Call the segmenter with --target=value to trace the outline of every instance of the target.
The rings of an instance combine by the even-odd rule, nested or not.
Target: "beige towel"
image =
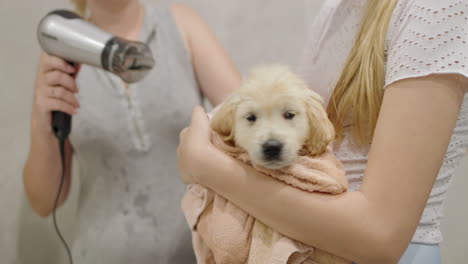
[[[203,264],[207,263],[226,264],[246,263],[253,264],[291,264],[310,263],[331,264],[352,263],[289,238],[273,230],[225,199],[210,190],[199,185],[190,185],[182,201],[182,208],[188,223],[192,231],[193,244],[198,263]],[[347,185],[343,167],[329,149],[320,156],[302,156],[291,166],[278,170],[270,170],[252,164],[247,153],[241,149],[233,146],[227,145],[216,133],[212,133],[213,144],[229,155],[242,161],[252,166],[256,169],[274,178],[299,189],[310,192],[314,191],[331,194],[339,194],[346,191]]]

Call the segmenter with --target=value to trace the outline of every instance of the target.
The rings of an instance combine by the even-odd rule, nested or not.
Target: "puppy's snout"
[[[283,148],[283,144],[279,141],[277,140],[271,139],[267,141],[262,145],[262,149],[265,160],[270,161],[274,160],[278,160],[280,157],[281,152]]]

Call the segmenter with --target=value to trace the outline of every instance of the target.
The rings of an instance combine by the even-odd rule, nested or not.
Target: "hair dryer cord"
[[[65,178],[65,140],[66,139],[58,137],[61,160],[62,167],[62,171],[61,176],[59,187],[56,198],[54,203],[53,214],[53,221],[56,232],[65,248],[67,252],[70,264],[73,264],[73,261],[70,249],[68,245],[62,235],[57,224],[56,217],[56,211],[62,190]]]

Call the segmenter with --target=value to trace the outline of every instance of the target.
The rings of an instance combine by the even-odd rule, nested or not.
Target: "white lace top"
[[[386,48],[388,57],[386,68],[386,85],[402,79],[438,73],[457,73],[468,77],[468,1],[454,0],[400,0],[393,13],[387,34]],[[353,44],[359,28],[362,15],[365,10],[366,0],[345,1],[341,0],[327,0],[323,5],[310,30],[299,71],[311,87],[322,95],[325,101],[328,102]],[[443,211],[443,203],[452,177],[468,147],[468,95],[466,95],[443,163],[421,219],[412,241],[420,243],[435,244],[441,242],[442,238],[439,227]],[[368,148],[357,148],[351,140],[349,127],[345,127],[345,137],[342,143],[334,147],[335,153],[344,164],[350,184],[350,191],[359,189],[367,162]]]

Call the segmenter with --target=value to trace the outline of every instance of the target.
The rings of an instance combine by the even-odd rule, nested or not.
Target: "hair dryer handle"
[[[71,130],[71,126],[72,120],[70,115],[66,113],[59,111],[53,111],[52,114],[52,127],[53,131],[57,138],[61,139],[62,140],[66,140]],[[67,63],[74,67],[76,66],[76,63],[71,62],[67,61]],[[75,74],[70,74],[71,76],[75,76]]]
[[[57,111],[53,111],[52,114],[52,128],[55,135],[60,139],[65,140],[68,136],[71,130],[71,116],[68,114],[63,112]]]

